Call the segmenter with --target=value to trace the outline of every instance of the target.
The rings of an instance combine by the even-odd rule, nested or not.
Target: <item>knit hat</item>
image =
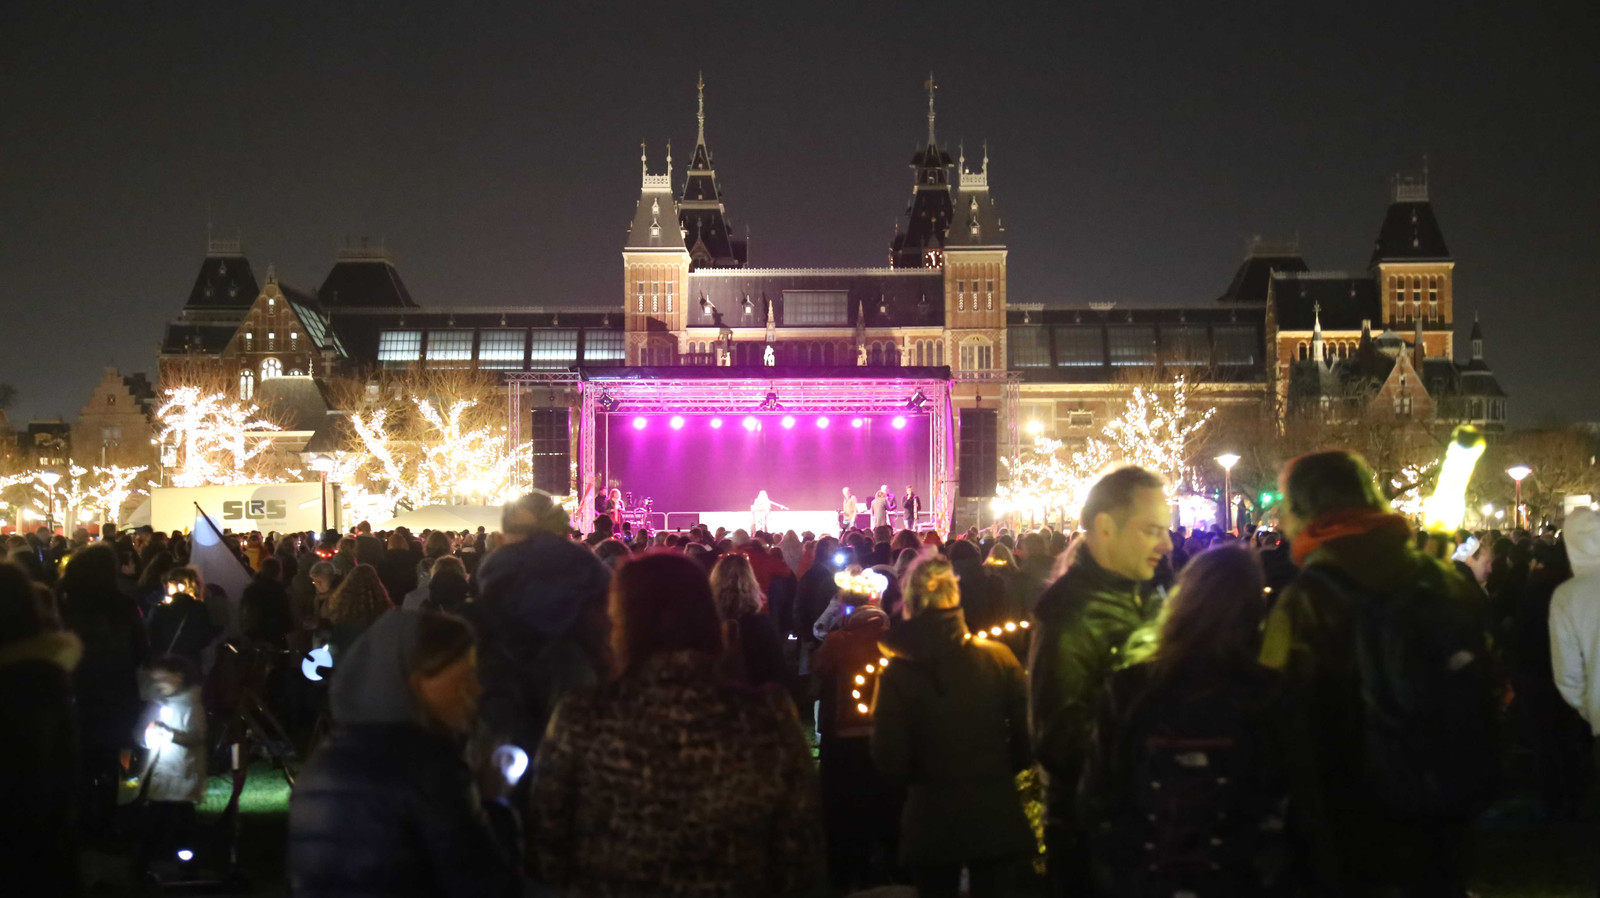
[[[1571,567],[1576,575],[1600,570],[1600,514],[1589,508],[1578,508],[1567,515],[1564,531],[1564,538]]]

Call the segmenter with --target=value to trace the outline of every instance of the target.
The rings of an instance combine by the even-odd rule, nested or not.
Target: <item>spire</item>
[[[1312,336],[1312,357],[1320,367],[1324,365],[1324,348],[1322,330],[1320,322],[1320,301],[1314,304],[1314,326]]]
[[[1477,312],[1475,311],[1470,337],[1471,357],[1472,361],[1483,361],[1483,335]]]
[[[697,141],[687,167],[679,203],[681,224],[686,234],[692,269],[743,267],[747,258],[746,242],[736,237],[727,216],[722,194],[715,173],[712,154],[706,143],[705,129],[704,74],[697,79]]]
[[[698,96],[698,118],[697,145],[705,145],[705,117],[704,90],[705,84],[702,71],[698,76],[697,86]]]
[[[925,85],[928,93],[928,111],[927,115],[928,125],[928,145],[935,145],[935,91],[937,86],[931,69]]]
[[[924,85],[928,95],[928,128],[927,143],[913,155],[910,165],[913,171],[913,189],[912,200],[906,211],[907,226],[891,243],[891,265],[897,268],[937,268],[943,265],[942,254],[952,216],[952,173],[956,168],[955,161],[937,146],[935,135],[935,112],[934,101],[937,85],[931,72]]]

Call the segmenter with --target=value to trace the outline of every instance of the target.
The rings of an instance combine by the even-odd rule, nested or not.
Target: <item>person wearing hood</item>
[[[611,572],[589,549],[568,539],[568,516],[549,494],[536,490],[505,506],[501,523],[507,544],[484,560],[477,573],[479,599],[474,604],[474,621],[480,628],[480,673],[483,684],[482,717],[491,730],[532,754],[536,750],[556,703],[570,690],[598,683],[608,668],[606,601]]]
[[[468,616],[468,605],[471,601],[471,589],[463,562],[455,556],[445,555],[435,560],[424,582],[405,596],[401,606],[407,610],[431,610]]]
[[[812,659],[812,672],[821,678],[820,745],[820,771],[830,876],[834,887],[845,892],[889,883],[897,859],[898,810],[902,800],[898,788],[874,768],[869,744],[873,729],[871,706],[881,664],[878,641],[888,634],[891,622],[880,606],[886,578],[874,572],[839,573],[841,591],[834,601],[845,610],[837,628],[827,633]]]
[[[416,896],[518,896],[523,888],[514,812],[503,803],[481,801],[462,748],[473,723],[478,687],[472,630],[464,621],[448,615],[392,609],[375,621],[338,662],[329,693],[335,729],[298,776],[289,809],[289,863],[292,892],[302,898],[357,895]]]
[[[1550,609],[1550,641],[1555,682],[1563,699],[1580,714],[1594,735],[1600,735],[1600,512],[1579,508],[1568,514],[1564,534],[1566,553],[1573,576],[1555,589]],[[1534,577],[1529,574],[1530,587]]]
[[[1028,728],[1027,686],[1023,668],[1005,645],[968,632],[960,606],[960,586],[949,562],[934,555],[919,560],[909,571],[902,586],[906,623],[879,643],[886,663],[879,670],[870,751],[879,772],[908,789],[901,818],[899,857],[924,898],[957,895],[963,868],[967,870],[972,898],[1015,894],[1027,860],[1038,849],[1015,783],[1015,775],[1033,764]]]
[[[74,634],[57,630],[51,597],[45,587],[32,582],[21,568],[0,562],[0,734],[0,850],[0,881],[17,894],[73,896],[80,893],[77,829],[78,725],[73,699],[72,673],[82,656],[83,645]]]
[[[1170,551],[1169,514],[1162,477],[1144,468],[1126,465],[1107,474],[1092,486],[1080,515],[1087,532],[1068,551],[1065,572],[1041,595],[1035,607],[1029,655],[1032,745],[1042,767],[1047,792],[1045,827],[1052,894],[1089,894],[1089,859],[1084,835],[1077,825],[1076,788],[1087,752],[1094,708],[1130,637],[1155,615],[1148,598],[1150,582],[1161,559]]]

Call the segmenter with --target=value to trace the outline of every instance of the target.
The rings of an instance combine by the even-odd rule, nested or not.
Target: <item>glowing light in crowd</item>
[[[637,430],[643,430],[647,425],[647,420],[643,417],[635,417],[632,421],[632,426]]]
[[[188,849],[179,849],[177,852],[177,857],[180,862],[186,863],[192,861],[194,854],[192,850]]]
[[[723,420],[719,417],[713,417],[710,422],[711,429],[721,429],[723,425]]]
[[[896,429],[904,429],[907,422],[905,417],[901,416],[896,416],[892,421],[892,426]]]
[[[1474,429],[1465,426],[1457,428],[1445,453],[1435,491],[1425,504],[1425,519],[1429,529],[1437,531],[1452,531],[1460,526],[1465,516],[1467,488],[1476,464],[1485,451],[1486,444],[1482,436]]]
[[[830,421],[828,417],[824,416],[816,419],[816,426],[820,429],[826,429],[830,426]]]
[[[669,426],[675,430],[681,430],[685,424],[685,419],[681,416],[674,415],[669,421]]]
[[[796,423],[796,419],[792,416],[784,416],[781,420],[781,426],[786,429],[792,429]]]
[[[333,661],[329,644],[326,644],[313,650],[303,657],[301,666],[303,675],[309,680],[316,682],[324,679],[318,668],[332,670]]]
[[[754,432],[760,428],[760,424],[759,420],[752,416],[746,416],[743,420],[742,424],[747,431]]]
[[[863,418],[859,417],[856,417],[851,420],[851,426],[854,428],[862,428],[865,422]]]

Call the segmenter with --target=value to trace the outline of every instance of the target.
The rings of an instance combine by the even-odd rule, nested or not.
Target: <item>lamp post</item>
[[[53,535],[55,530],[54,515],[55,487],[61,477],[60,473],[48,470],[40,472],[37,476],[39,480],[46,485],[48,492],[48,507],[46,517],[47,528]]]
[[[1531,467],[1520,464],[1507,469],[1506,473],[1514,480],[1516,485],[1515,495],[1516,509],[1515,518],[1519,527],[1527,528],[1527,517],[1522,501],[1522,481],[1531,474]]]
[[[321,486],[319,495],[321,510],[321,525],[323,534],[328,530],[327,509],[327,483],[328,473],[333,467],[333,461],[324,455],[317,455],[310,460],[309,465],[311,469],[319,472]]]
[[[1217,463],[1223,467],[1225,472],[1224,504],[1226,509],[1225,529],[1230,535],[1233,531],[1234,515],[1231,494],[1231,470],[1241,458],[1233,453],[1227,453],[1216,457]]]

